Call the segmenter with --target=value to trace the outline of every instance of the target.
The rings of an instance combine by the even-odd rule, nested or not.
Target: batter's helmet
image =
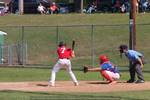
[[[66,43],[62,41],[60,41],[58,46],[60,46],[58,47],[66,46]]]
[[[101,55],[99,56],[100,64],[101,64],[105,62],[109,61],[109,60],[106,55]]]

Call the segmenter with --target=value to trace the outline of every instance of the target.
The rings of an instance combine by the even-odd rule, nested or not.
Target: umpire
[[[129,69],[130,75],[130,79],[126,82],[129,83],[135,83],[133,82],[138,83],[144,83],[144,79],[142,71],[143,66],[144,62],[143,64],[143,58],[142,60],[143,56],[141,53],[140,53],[134,50],[128,50],[128,46],[126,45],[120,45],[119,47],[120,53],[122,56],[123,52],[127,58],[128,58],[131,63]],[[138,80],[135,81],[135,74],[137,74],[137,76]]]

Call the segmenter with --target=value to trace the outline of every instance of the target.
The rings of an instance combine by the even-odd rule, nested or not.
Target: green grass
[[[109,93],[57,93],[39,92],[25,92],[17,91],[3,90],[5,91],[0,91],[0,99],[3,100],[62,100],[64,99],[69,100],[73,99],[78,100],[88,100],[86,99],[93,100],[116,100],[137,100],[138,97],[138,100],[148,100],[150,91],[145,91],[127,92],[114,92],[107,94]],[[15,82],[34,81],[49,81],[50,73],[50,69],[46,69],[28,68],[0,68],[0,82]],[[74,71],[74,72],[76,76],[79,81],[86,81],[90,80],[102,81],[103,79],[100,74],[99,72],[90,72],[86,74],[80,71]],[[57,73],[57,76],[56,81],[64,81],[71,80],[67,72],[62,70],[61,71]],[[122,76],[120,80],[124,81],[129,79],[129,73],[127,72],[121,72]],[[149,73],[144,72],[145,80],[148,81],[150,80]]]
[[[56,44],[59,40],[63,40],[67,42],[68,46],[71,46],[71,42],[74,38],[76,41],[76,45],[75,49],[76,57],[72,62],[73,66],[90,65],[98,65],[98,59],[97,59],[100,54],[106,54],[110,57],[111,61],[120,66],[127,66],[128,62],[120,59],[119,54],[117,50],[120,44],[128,44],[129,40],[129,14],[99,14],[94,14],[90,15],[86,14],[69,14],[47,15],[9,15],[0,17],[0,29],[5,31],[9,34],[6,36],[5,43],[8,44],[12,44],[17,43],[22,41],[22,36],[24,37],[24,42],[26,42],[28,47],[27,52],[28,50],[28,55],[27,64],[40,64],[52,66],[54,65],[57,57],[56,52],[56,48],[57,44]],[[146,26],[142,26],[138,25],[137,28],[137,49],[145,54],[147,60],[150,61],[150,53],[149,51],[150,47],[149,43],[150,39],[149,37],[150,25]],[[146,23],[150,23],[149,17],[150,15],[149,13],[145,14],[137,14],[136,22],[139,24]],[[92,27],[87,25],[117,25],[127,24],[124,26],[93,26],[93,35],[92,32]],[[22,35],[22,31],[22,26],[24,26],[24,35]],[[14,61],[17,56],[14,50]],[[70,26],[72,25],[86,25],[88,26]],[[50,27],[52,26],[60,26],[58,27]],[[7,27],[9,26],[15,26],[13,27]],[[148,66],[147,69],[150,69]],[[149,66],[149,64],[146,65]]]
[[[0,82],[16,82],[21,81],[19,82],[24,81],[48,81],[51,75],[50,73],[51,73],[50,69],[45,69],[29,68],[0,68]],[[74,72],[76,76],[79,81],[86,80],[103,80],[103,78],[101,76],[99,72],[90,72],[85,74],[81,71],[74,71]],[[62,81],[71,80],[69,74],[65,71],[64,70],[60,70],[57,74],[57,76],[56,80],[58,81]],[[129,73],[125,71],[126,72],[123,72],[121,71],[122,76],[120,80],[123,80],[124,81],[129,79]],[[150,72],[143,72],[145,77],[145,80],[148,81],[150,80],[149,73]]]
[[[129,15],[127,14],[105,14],[101,13],[103,14],[91,14],[93,15],[85,14],[67,14],[49,15],[17,15],[9,15],[2,17],[0,17],[0,26],[17,26],[24,25],[35,26],[53,25],[74,25],[95,24],[128,24],[129,22]],[[136,21],[138,23],[150,23],[149,18],[149,13],[145,14],[137,14]]]
[[[93,100],[116,100],[149,100],[149,95],[150,91],[145,91],[127,92],[123,92],[97,93],[57,93],[39,92],[25,92],[17,91],[3,90],[5,91],[0,91],[0,99],[3,100],[60,100],[64,99],[69,100],[73,99],[78,100],[88,100],[86,99]],[[0,81],[3,82],[14,82],[33,81],[48,81],[50,76],[50,69],[46,69],[28,68],[0,68]],[[78,80],[80,81],[94,80],[99,81],[103,80],[103,79],[99,73],[100,72],[90,72],[86,74],[80,71],[74,71],[75,75],[76,75]],[[61,70],[61,71],[57,73],[57,76],[56,81],[62,81],[71,80],[69,76],[65,71]],[[122,75],[121,80],[123,81],[128,79],[129,77],[129,73],[127,72],[121,72]],[[148,81],[150,80],[149,73],[144,72],[145,80]]]
[[[1,78],[0,76],[0,81],[11,81],[9,82],[14,81],[48,81],[50,77],[50,69],[38,69],[34,68],[36,69],[32,68],[0,68],[0,72],[1,72],[0,74]],[[100,76],[99,73],[84,74],[83,72],[79,71],[74,71],[74,72],[76,75],[79,81],[80,80],[98,80],[103,79],[98,76]],[[61,71],[57,73],[57,77],[56,80],[71,80],[69,74],[65,71],[61,70]]]
[[[149,100],[149,95],[150,91],[139,91],[131,92],[133,91],[129,92],[117,92],[113,93],[115,92],[109,93],[79,93],[81,94],[77,93],[52,93],[36,92],[29,92],[13,91],[0,91],[0,99],[3,100]]]
[[[40,26],[43,25],[41,26],[48,25],[75,25],[92,24],[107,24],[105,23],[109,24],[114,23],[114,24],[123,23],[121,24],[126,23],[127,25],[128,21],[128,17],[129,19],[128,15],[124,14],[96,14],[90,15],[86,14],[80,15],[82,14],[62,14],[64,15],[59,14],[57,15],[42,15],[44,16],[38,15],[11,15],[5,16],[0,18],[0,23],[1,21],[0,25],[4,26],[9,25],[15,26],[16,25],[18,26],[23,25],[27,25],[31,26],[29,25],[38,26],[36,25]],[[120,18],[121,17],[123,18]]]

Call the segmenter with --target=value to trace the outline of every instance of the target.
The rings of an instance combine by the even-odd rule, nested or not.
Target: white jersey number
[[[66,48],[61,48],[61,53],[63,54],[65,52]]]

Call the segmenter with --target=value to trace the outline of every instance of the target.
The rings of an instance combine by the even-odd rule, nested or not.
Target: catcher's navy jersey
[[[115,73],[119,73],[119,71],[117,67],[113,65],[110,61],[106,61],[108,62],[105,62],[102,64],[100,66],[102,70],[106,70],[111,71]]]

